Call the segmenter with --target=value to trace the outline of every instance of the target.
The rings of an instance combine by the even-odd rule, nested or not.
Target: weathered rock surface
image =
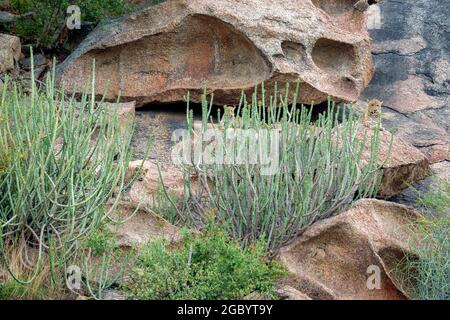
[[[117,245],[121,247],[131,247],[138,248],[140,247],[149,241],[161,238],[165,239],[170,243],[176,243],[182,240],[182,236],[178,228],[151,212],[143,208],[138,207],[136,204],[127,202],[121,202],[111,217],[118,221],[126,221],[118,226],[111,226],[111,231],[118,237]]]
[[[311,298],[292,287],[288,285],[280,285],[275,288],[276,292],[279,296],[281,300],[312,300]]]
[[[438,163],[444,161],[450,161],[450,23],[448,19],[450,12],[450,2],[438,0],[400,0],[396,1],[384,1],[379,5],[373,7],[369,14],[369,26],[373,42],[373,53],[376,70],[373,80],[363,94],[364,98],[380,98],[384,101],[383,116],[383,123],[386,128],[396,128],[398,135],[422,150],[429,157],[430,163]]]
[[[103,294],[100,300],[109,301],[122,301],[127,300],[127,299],[126,295],[122,292],[114,289],[108,289],[103,292]]]
[[[396,286],[392,273],[393,269],[406,253],[411,253],[408,246],[414,235],[408,226],[419,217],[419,213],[405,206],[378,200],[367,199],[358,201],[346,211],[337,216],[315,223],[289,245],[281,249],[279,258],[289,271],[289,285],[300,292],[314,299],[403,299],[408,298]],[[375,269],[380,271],[380,288],[371,290],[367,284],[376,285],[370,277]]]
[[[442,180],[445,181],[450,182],[450,161],[445,161],[437,163],[431,165],[431,168],[433,175],[425,179],[414,184],[410,187],[406,189],[399,194],[388,200],[407,205],[412,206],[426,213],[431,213],[428,208],[423,207],[422,203],[421,198],[426,193],[431,191],[440,190],[442,186],[440,185]]]
[[[107,25],[99,26],[58,69],[58,80],[67,87],[80,92],[91,74],[93,58],[96,62],[97,93],[109,88],[108,99],[114,99],[119,95],[126,100],[136,100],[139,105],[150,102],[165,102],[182,101],[187,90],[191,90],[191,101],[199,101],[205,82],[210,92],[215,92],[215,101],[219,104],[233,104],[238,102],[242,88],[252,94],[255,83],[265,82],[267,89],[272,88],[275,81],[280,83],[301,81],[302,85],[299,101],[305,103],[325,101],[329,95],[338,100],[355,101],[372,77],[373,69],[370,51],[371,44],[366,25],[365,14],[353,8],[353,1],[297,0],[251,0],[239,1],[238,6],[234,0],[170,0],[161,4],[113,21]]]
[[[145,108],[140,108],[136,109],[135,130],[132,143],[135,160],[146,158],[153,161],[158,160],[164,170],[168,167],[173,167],[172,154],[173,147],[177,144],[178,140],[173,140],[173,133],[180,129],[187,129],[186,112],[186,105],[182,103],[177,110],[177,106],[169,111],[165,105],[155,106],[151,106],[150,110]],[[148,146],[147,141],[150,140],[156,142],[151,145],[151,150],[148,150]]]
[[[450,182],[450,161],[442,161],[444,162],[437,163],[432,165],[431,168],[434,173],[439,177],[444,180],[448,182]]]
[[[135,108],[136,104],[135,101],[125,103],[110,103],[104,102],[98,105],[104,108],[110,112],[110,117],[115,117],[117,113],[117,119],[121,132],[125,132],[127,128],[132,124],[135,118]]]
[[[382,177],[381,184],[378,195],[383,198],[387,198],[396,195],[413,184],[427,177],[431,174],[430,164],[426,156],[418,149],[408,142],[385,129],[381,127],[379,132],[378,153],[377,164],[381,171]],[[357,132],[356,137],[362,142],[364,142],[364,148],[361,157],[361,166],[365,165],[371,161],[372,152],[373,134],[376,129],[368,125],[361,125]],[[340,125],[337,129],[341,129]]]
[[[162,180],[165,184],[162,184],[157,164],[149,161],[145,161],[141,173],[141,177],[133,183],[129,192],[130,199],[135,203],[153,204],[153,196],[158,192],[163,192],[162,185],[168,194],[177,195],[181,196],[184,191],[184,179],[183,172],[173,167],[166,170],[160,168]],[[127,174],[129,177],[141,167],[142,161],[135,161],[130,163]]]
[[[20,60],[21,56],[21,47],[20,40],[18,37],[0,33],[0,73],[11,71],[16,68],[16,63]]]
[[[383,175],[379,192],[379,196],[387,198],[396,195],[408,187],[412,184],[429,176],[431,172],[428,159],[421,151],[403,139],[396,136],[393,137],[391,133],[385,129],[381,128],[379,138],[378,163],[383,171]],[[370,159],[370,148],[373,130],[366,127],[362,126],[358,133],[361,140],[366,136],[365,147],[362,157],[363,164]]]

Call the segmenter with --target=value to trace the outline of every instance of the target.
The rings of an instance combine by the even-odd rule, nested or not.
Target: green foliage
[[[421,204],[425,205],[428,212],[436,215],[424,217],[414,226],[414,230],[420,235],[419,241],[414,241],[412,245],[414,254],[405,257],[399,264],[397,272],[399,276],[400,282],[405,289],[414,299],[425,300],[450,300],[450,183],[446,181],[441,181],[438,187],[422,195],[420,199]]]
[[[9,282],[0,283],[0,300],[15,299],[20,299],[29,295],[29,291],[28,293],[29,288],[25,285],[23,285],[15,281],[7,281]],[[35,295],[33,298],[37,298]]]
[[[428,192],[419,197],[419,201],[429,212],[431,214],[443,215],[443,216],[447,215],[450,211],[450,182],[446,181],[437,181],[439,187],[434,187],[434,190]]]
[[[194,236],[186,233],[184,243],[178,248],[170,249],[168,245],[162,241],[154,241],[145,246],[132,273],[130,284],[124,288],[130,297],[141,299],[240,299],[253,292],[261,292],[273,298],[272,288],[278,277],[284,274],[283,270],[276,262],[264,262],[264,246],[258,245],[252,248],[242,249],[237,242],[231,240],[223,230],[210,222],[205,230],[204,236]]]
[[[20,299],[37,300],[42,300],[49,299],[54,296],[54,292],[51,291],[42,286],[40,287],[32,287],[27,285],[21,284],[14,280],[10,280],[0,284],[0,300],[7,300],[11,299],[16,300]]]
[[[30,95],[24,94],[13,84],[6,82],[4,90],[0,95],[0,116],[4,125],[0,126],[0,155],[2,170],[0,174],[0,245],[1,269],[6,268],[14,279],[23,284],[32,283],[44,265],[50,265],[50,271],[55,277],[60,270],[74,261],[84,240],[91,238],[91,243],[96,243],[93,249],[101,249],[105,240],[95,236],[96,229],[110,219],[110,214],[116,207],[125,185],[125,172],[131,157],[130,142],[133,131],[131,119],[124,128],[119,121],[117,113],[94,103],[95,91],[92,83],[92,95],[83,94],[80,105],[55,89],[53,75],[47,78],[45,89],[37,89],[33,84]],[[7,253],[7,248],[17,246],[20,242],[28,244],[23,248],[29,257],[31,251],[35,252],[36,261],[30,267],[36,271],[24,279],[13,271],[23,269],[11,263],[14,256]],[[107,207],[106,203],[114,192],[117,196],[115,202]]]
[[[255,145],[259,147],[273,143],[278,144],[278,149],[255,162],[250,161],[236,162],[200,162],[194,155],[186,167],[186,195],[176,203],[166,198],[177,210],[178,219],[197,226],[213,208],[218,220],[227,226],[232,237],[246,246],[262,241],[269,251],[274,252],[317,220],[335,215],[358,198],[373,197],[377,193],[380,181],[380,167],[378,163],[379,127],[363,131],[358,121],[352,113],[343,115],[340,122],[338,110],[330,100],[327,115],[321,115],[316,124],[311,124],[312,110],[302,106],[290,105],[288,101],[297,101],[298,87],[295,94],[290,93],[287,85],[285,94],[278,96],[276,86],[274,96],[266,97],[263,86],[260,95],[257,87],[250,102],[242,95],[240,104],[236,109],[238,116],[218,116],[220,123],[209,122],[213,97],[209,100],[205,92],[202,99],[203,117],[201,128],[193,128],[192,114],[188,115],[191,141],[198,143],[209,129],[225,134],[224,141],[239,129],[251,134],[261,132],[269,134],[279,132],[278,136],[266,142],[261,142],[263,136],[259,136],[259,142],[255,143],[250,139],[244,140],[232,139],[227,143],[218,142],[214,144],[209,141],[203,147],[212,145],[222,154],[232,159],[242,151],[251,157],[260,151],[253,149]],[[191,175],[198,176],[197,186],[191,185]],[[273,163],[273,173],[266,170]],[[363,151],[370,156],[363,159]]]
[[[90,248],[95,255],[100,256],[105,253],[110,252],[116,248],[116,240],[113,233],[105,226],[102,226],[95,230],[85,241],[83,245],[84,248]]]
[[[71,5],[79,5],[81,12],[81,20],[84,22],[97,23],[107,18],[119,16],[132,11],[134,7],[129,1],[123,0],[110,0],[106,1],[102,0],[11,0],[10,3],[12,9],[22,14],[33,12],[32,16],[18,20],[11,30],[17,35],[26,41],[29,41],[36,45],[50,48],[55,46],[61,39],[64,35],[66,30],[67,8]]]

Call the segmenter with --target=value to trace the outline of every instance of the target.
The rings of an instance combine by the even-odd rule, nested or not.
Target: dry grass
[[[68,292],[52,281],[50,270],[50,262],[47,256],[41,259],[38,267],[38,250],[31,248],[26,245],[24,241],[18,242],[11,242],[3,247],[5,256],[3,258],[8,260],[8,265],[2,261],[0,265],[0,299],[8,299],[13,300],[20,299],[24,300],[47,299],[62,299],[67,297]],[[23,279],[33,279],[27,281]],[[14,277],[10,274],[14,274]]]

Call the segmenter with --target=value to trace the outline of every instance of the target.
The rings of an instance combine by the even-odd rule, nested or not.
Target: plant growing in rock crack
[[[277,165],[275,171],[267,173],[263,158],[258,162],[245,161],[241,163],[207,161],[195,155],[189,159],[184,168],[186,176],[184,197],[175,201],[166,193],[166,202],[172,205],[171,213],[176,209],[178,221],[201,227],[207,212],[213,209],[219,221],[226,226],[231,235],[245,246],[261,241],[265,243],[267,250],[274,252],[317,220],[333,216],[357,199],[376,196],[381,179],[378,155],[379,139],[379,125],[371,132],[360,135],[361,127],[359,121],[351,112],[343,115],[339,124],[337,107],[329,100],[328,113],[320,116],[315,123],[311,124],[312,109],[289,104],[289,87],[287,84],[285,94],[278,96],[276,86],[274,96],[267,99],[263,85],[259,100],[257,87],[250,102],[243,93],[235,116],[229,117],[218,115],[219,124],[210,120],[213,97],[209,100],[205,92],[202,99],[203,121],[194,128],[192,113],[188,114],[189,133],[186,138],[186,146],[195,145],[212,130],[223,134],[220,139],[200,143],[204,147],[212,147],[216,153],[234,159],[244,149],[244,154],[263,156],[255,146],[266,147],[278,143],[278,151],[270,155]],[[275,138],[271,140],[232,139],[231,143],[226,139],[237,133],[236,129],[246,132],[275,132]],[[363,151],[369,149],[370,159],[362,159]],[[197,176],[197,183],[191,183],[190,176]],[[292,100],[296,101],[297,93]]]
[[[111,220],[110,214],[116,207],[125,186],[125,172],[131,157],[130,142],[134,128],[130,118],[124,128],[119,122],[117,112],[95,104],[95,79],[92,79],[91,95],[83,94],[80,105],[76,103],[73,96],[67,99],[63,91],[56,91],[53,74],[47,78],[44,89],[38,89],[32,80],[31,95],[24,95],[14,84],[12,90],[7,90],[8,84],[0,94],[0,211],[0,269],[7,271],[14,280],[23,285],[32,284],[47,267],[52,283],[65,283],[64,274],[66,267],[78,261],[84,239],[88,238],[104,223]],[[9,253],[8,248],[21,248],[19,266],[13,264],[12,259],[17,259]],[[116,195],[114,202],[106,205],[114,191]],[[27,273],[14,272],[25,268]]]
[[[418,239],[411,239],[411,247],[414,254],[405,256],[398,264],[394,270],[400,284],[403,288],[413,299],[424,300],[450,300],[450,182],[437,180],[432,186],[431,190],[425,193],[420,194],[419,202],[425,209],[427,215],[418,221],[415,225],[411,226],[418,236]]]

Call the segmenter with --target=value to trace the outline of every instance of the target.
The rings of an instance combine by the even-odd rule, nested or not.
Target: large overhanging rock
[[[199,101],[202,90],[205,84],[214,95],[217,104],[233,104],[238,102],[241,90],[253,92],[255,84],[265,82],[269,94],[275,83],[302,82],[299,103],[324,102],[329,95],[340,101],[355,101],[371,79],[373,72],[371,56],[371,42],[366,27],[365,14],[354,9],[354,0],[281,0],[277,1],[261,0],[170,0],[161,4],[113,21],[106,25],[99,26],[58,69],[58,80],[68,89],[81,92],[91,75],[93,58],[96,62],[97,93],[101,94],[108,89],[107,98],[114,99],[119,95],[125,100],[135,100],[140,105],[151,102],[165,102],[182,101],[187,91],[191,90],[191,101]]]
[[[315,223],[289,245],[281,249],[279,258],[286,267],[290,275],[286,281],[290,286],[314,299],[404,299],[409,297],[400,289],[395,275],[395,271],[405,254],[413,255],[411,247],[416,236],[412,230],[411,225],[421,216],[417,211],[404,206],[384,201],[370,200],[361,200],[354,204],[345,212],[332,218]]]

